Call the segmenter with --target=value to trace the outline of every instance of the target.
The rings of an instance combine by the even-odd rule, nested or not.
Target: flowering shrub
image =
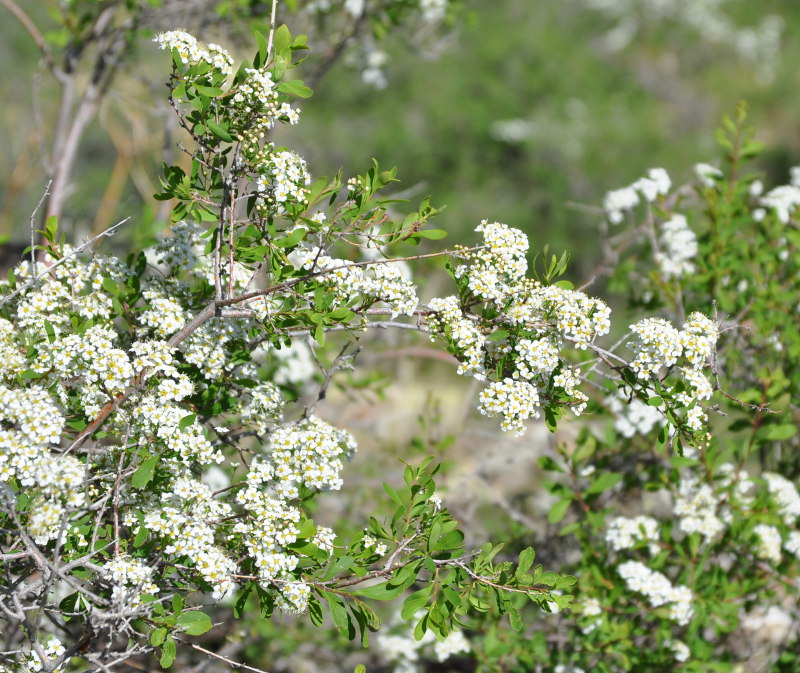
[[[798,488],[797,436],[798,330],[797,203],[778,195],[793,193],[797,170],[791,170],[791,183],[766,192],[757,176],[745,172],[745,162],[761,150],[747,127],[743,105],[717,135],[727,155],[724,166],[697,165],[695,183],[648,197],[623,200],[615,196],[605,202],[610,237],[603,268],[612,269],[611,287],[625,288],[633,311],[656,310],[666,318],[648,318],[631,325],[634,378],[645,377],[660,394],[628,404],[619,392],[589,405],[599,421],[581,429],[576,441],[539,460],[553,479],[545,484],[556,500],[548,515],[564,561],[557,569],[577,575],[572,610],[532,626],[523,643],[512,638],[499,656],[512,670],[546,660],[560,671],[789,671],[797,668]],[[708,427],[710,434],[692,447],[684,444],[675,430]],[[693,312],[704,307],[713,296],[715,321]],[[718,389],[720,379],[736,381],[736,397]],[[657,232],[682,231],[669,245]],[[692,363],[705,364],[711,357],[711,378]],[[672,393],[664,395],[662,386],[675,377]],[[669,320],[686,321],[681,332]]]
[[[717,341],[745,317],[738,295],[719,291],[742,282],[720,273],[776,274],[791,288],[796,271],[725,265],[720,237],[732,236],[749,185],[707,171],[700,192],[713,223],[707,236],[694,237],[673,203],[667,173],[655,169],[625,198],[607,198],[608,220],[617,225],[643,200],[649,210],[645,227],[658,268],[636,286],[643,315],[616,346],[601,345],[612,326],[609,305],[562,280],[567,258],[544,255],[544,265],[528,265],[529,239],[519,230],[499,222],[480,222],[478,245],[416,255],[394,251],[446,233],[427,226],[436,211],[427,200],[399,222],[380,192],[396,178],[376,164],[362,176],[313,179],[303,158],[271,141],[276,124],[296,125],[302,116],[294,101],[312,92],[290,73],[307,42],[282,26],[259,41],[253,61],[237,65],[225,49],[176,30],[155,40],[171,56],[170,101],[192,145],[190,171],[166,165],[158,198],[172,202],[172,230],[155,247],[121,259],[66,245],[49,217],[31,259],[18,263],[1,290],[0,461],[4,617],[14,626],[5,669],[55,671],[87,664],[102,669],[155,654],[162,667],[191,662],[193,650],[231,661],[187,638],[212,632],[224,606],[238,619],[281,612],[322,626],[326,612],[339,632],[366,645],[368,632],[381,628],[374,602],[403,598],[400,627],[422,644],[434,637],[437,659],[474,649],[461,628],[506,617],[516,633],[523,630],[522,604],[532,601],[543,613],[566,610],[577,591],[579,639],[560,649],[562,663],[625,671],[637,656],[712,661],[717,651],[703,644],[701,628],[727,629],[752,592],[767,585],[800,546],[793,524],[797,494],[791,481],[773,473],[766,493],[753,496],[744,465],[758,443],[723,451],[712,437],[707,401],[716,394],[768,441],[792,436],[794,425],[770,420],[766,402],[796,385],[782,374],[739,400],[720,388],[720,378],[737,380],[750,365],[750,346],[717,353]],[[346,485],[342,470],[357,448],[352,435],[315,414],[336,371],[347,366],[347,344],[373,328],[399,327],[426,333],[458,360],[458,373],[482,381],[478,410],[518,436],[540,415],[553,432],[564,418],[634,400],[659,414],[627,414],[623,434],[601,441],[587,425],[573,450],[542,464],[566,477],[549,485],[558,498],[549,519],[557,524],[575,503],[578,516],[562,533],[576,536],[583,558],[575,577],[544,570],[529,547],[510,555],[492,542],[468,551],[462,530],[435,494],[438,468],[430,460],[404,469],[404,487],[383,485],[394,514],[381,520],[373,516],[348,540],[314,521],[314,503]],[[317,401],[304,403],[291,376],[277,376],[281,353],[311,336],[320,351],[342,334],[346,343],[324,374]],[[603,500],[617,485],[674,491],[677,523],[660,523],[650,513],[612,518],[606,530]],[[765,576],[746,574],[730,603],[717,603],[720,578],[696,572],[723,542],[745,546]],[[454,293],[422,303],[403,262],[446,255]],[[774,191],[754,201],[764,211],[759,221],[767,232],[792,216],[795,201]],[[658,457],[638,474],[636,460],[609,470],[616,459],[638,455],[627,447],[658,427],[658,439],[643,440]],[[409,648],[390,658],[406,668],[419,653]],[[714,297],[723,311],[739,311],[731,325],[715,313]],[[535,648],[523,649],[516,661],[540,657]],[[548,622],[524,621],[541,635]],[[486,665],[503,658],[487,649]],[[654,235],[657,217],[663,220],[660,240]],[[614,655],[599,664],[595,651]],[[731,142],[735,162],[743,148]]]

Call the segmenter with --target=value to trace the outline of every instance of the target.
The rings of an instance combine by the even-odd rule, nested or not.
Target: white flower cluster
[[[679,529],[688,534],[697,532],[709,541],[726,529],[723,521],[718,514],[720,513],[721,502],[710,485],[706,483],[701,483],[694,475],[688,474],[680,480],[679,491],[673,506],[673,514],[679,518]]]
[[[306,204],[308,195],[308,186],[311,181],[311,177],[307,170],[306,161],[294,153],[286,150],[267,153],[267,160],[255,165],[254,169],[258,174],[256,181],[256,188],[261,197],[273,204],[281,205],[290,202]]]
[[[717,184],[718,180],[722,178],[723,174],[721,170],[713,166],[706,163],[696,163],[693,168],[695,175],[704,187],[709,188],[714,188]]]
[[[143,297],[147,300],[149,308],[143,312],[140,317],[141,323],[152,328],[155,334],[160,337],[168,337],[172,335],[184,326],[189,318],[188,312],[183,308],[177,298],[164,296],[160,290],[152,289],[147,289],[142,292]]]
[[[214,598],[220,598],[233,587],[232,577],[236,572],[237,566],[215,542],[215,529],[214,522],[232,513],[231,505],[215,500],[209,486],[194,478],[190,473],[179,470],[167,493],[162,493],[160,503],[145,515],[145,528],[169,539],[169,543],[164,549],[164,553],[178,558],[185,557],[192,562],[205,581],[212,585]]]
[[[794,525],[800,515],[800,496],[794,483],[793,483],[781,475],[769,472],[766,472],[761,475],[766,481],[769,492],[776,503],[778,508],[778,512],[784,519],[787,525]]]
[[[137,608],[141,603],[141,594],[148,594],[153,595],[159,592],[159,587],[152,582],[153,568],[145,564],[140,560],[125,556],[119,556],[106,564],[104,570],[113,583],[112,594],[112,600],[115,604],[130,608]]]
[[[179,221],[171,227],[169,236],[163,237],[154,245],[155,261],[177,269],[193,270],[200,263],[204,249],[200,243],[200,235],[204,232],[199,224],[183,221]]]
[[[519,434],[525,433],[525,420],[539,417],[541,408],[557,396],[563,400],[564,392],[574,413],[581,414],[589,398],[577,389],[581,378],[560,355],[567,342],[579,349],[585,349],[596,336],[607,333],[610,327],[610,310],[606,304],[581,292],[553,285],[546,286],[526,278],[528,241],[522,232],[500,223],[483,221],[477,230],[483,234],[485,244],[477,250],[463,253],[468,262],[455,268],[455,277],[465,280],[471,293],[498,311],[498,322],[509,328],[529,331],[533,335],[515,338],[497,333],[499,339],[492,339],[493,326],[483,326],[478,316],[467,314],[456,296],[434,298],[429,303],[430,314],[424,318],[434,338],[442,336],[459,361],[458,373],[484,380],[489,372],[494,371],[497,359],[510,354],[514,356],[505,377],[489,385],[481,394],[478,410],[486,416],[503,416],[503,428]]]
[[[690,315],[682,330],[678,331],[668,322],[661,318],[647,318],[629,327],[639,339],[634,342],[629,342],[628,346],[635,349],[636,355],[630,365],[640,379],[646,379],[657,376],[661,369],[674,366],[682,356],[689,366],[680,368],[685,381],[689,384],[688,389],[677,396],[678,401],[688,408],[686,414],[687,425],[694,431],[701,431],[708,416],[695,404],[696,400],[709,399],[713,392],[712,386],[701,370],[711,356],[718,337],[717,327],[710,319],[699,312]]]
[[[669,579],[661,573],[652,570],[642,563],[637,561],[626,561],[617,568],[619,574],[626,583],[628,589],[644,595],[652,607],[658,607],[666,605],[670,607],[669,618],[680,625],[687,625],[693,616],[694,610],[692,606],[692,591],[687,587],[682,585],[674,586],[670,583]]]
[[[667,172],[661,168],[648,169],[647,177],[642,177],[626,187],[610,191],[604,196],[603,207],[609,221],[613,224],[619,224],[623,221],[625,212],[634,209],[640,202],[640,196],[646,203],[652,203],[660,196],[666,195],[671,187],[671,180]]]
[[[434,645],[434,650],[438,662],[444,662],[452,656],[462,652],[466,653],[471,651],[471,647],[469,642],[461,631],[453,631],[441,641],[437,641]]]
[[[511,295],[518,284],[524,279],[527,269],[526,255],[529,245],[527,237],[519,230],[501,223],[484,221],[474,230],[483,234],[484,244],[478,250],[466,254],[468,264],[459,265],[455,271],[456,277],[467,276],[469,288],[477,298],[503,302]]]
[[[330,553],[333,551],[336,535],[334,531],[327,527],[319,526],[312,540],[313,544],[323,551]]]
[[[341,488],[342,482],[339,473],[343,467],[342,459],[349,459],[355,452],[357,447],[354,439],[348,432],[334,427],[313,416],[301,422],[293,425],[283,426],[275,430],[270,439],[270,457],[276,475],[284,484],[283,488],[288,489],[287,483],[294,482],[315,488],[337,490]],[[286,492],[294,493],[294,489],[290,489]]]
[[[685,642],[678,640],[673,640],[669,642],[669,646],[673,651],[675,660],[680,663],[688,661],[691,655],[691,650]]]
[[[784,547],[786,551],[798,558],[800,558],[800,532],[796,531],[790,531],[788,534],[787,539],[784,543]]]
[[[779,564],[782,557],[781,551],[782,541],[780,532],[777,527],[767,524],[757,524],[754,528],[754,534],[758,537],[758,542],[756,546],[756,555],[760,558],[768,560],[775,564]]]
[[[433,298],[428,305],[433,314],[425,320],[433,332],[445,335],[454,348],[459,361],[458,375],[471,375],[481,381],[485,378],[484,367],[486,339],[474,322],[465,317],[461,310],[459,299],[455,295],[442,298]]]
[[[608,396],[605,400],[609,410],[614,415],[614,429],[624,437],[631,438],[636,434],[645,435],[649,434],[653,428],[659,426],[663,427],[667,421],[663,414],[656,408],[637,398],[628,399],[623,390],[618,390],[615,395]]]
[[[629,326],[632,332],[638,336],[638,342],[628,342],[628,346],[636,349],[636,357],[631,363],[632,368],[640,378],[645,379],[657,375],[662,368],[674,366],[683,351],[680,333],[669,322],[662,318],[648,318]]]
[[[237,88],[232,98],[232,103],[245,106],[246,111],[250,112],[254,106],[259,110],[270,109],[274,112],[278,96],[270,71],[248,68],[244,70],[248,77]]]
[[[51,661],[58,659],[65,654],[66,649],[61,640],[54,636],[51,636],[43,648],[45,656]],[[28,670],[37,673],[43,670],[44,666],[42,661],[39,655],[36,651],[32,650],[26,663]],[[51,671],[53,673],[63,673],[69,661],[69,659]]]
[[[130,383],[133,373],[133,369],[126,352],[113,346],[117,336],[112,328],[102,325],[98,325],[88,328],[84,333],[68,335],[54,343],[48,354],[37,363],[37,368],[42,374],[51,367],[65,378],[79,377],[81,381],[79,396],[83,409],[89,418],[95,417],[112,396],[122,393]],[[53,358],[49,364],[45,358]]]
[[[282,410],[285,403],[279,388],[273,383],[267,381],[259,384],[249,391],[250,399],[243,407],[241,418],[242,422],[254,428],[257,434],[261,436],[266,435],[272,425],[280,421]]]
[[[697,238],[689,226],[686,217],[681,214],[675,214],[661,225],[661,233],[659,241],[661,249],[654,257],[663,276],[668,279],[672,277],[679,278],[688,274],[694,273],[696,267],[692,261],[697,256],[698,250]]]
[[[654,555],[658,553],[660,549],[657,543],[659,538],[659,523],[651,517],[641,515],[633,518],[623,517],[616,517],[610,521],[605,534],[605,541],[615,552],[632,548],[640,542],[648,542],[648,551]]]
[[[374,553],[380,556],[384,556],[387,551],[387,545],[383,543],[378,543],[377,539],[368,533],[364,532],[366,533],[362,539],[362,543],[365,549],[374,549]]]
[[[413,315],[418,303],[415,284],[403,277],[401,271],[389,264],[378,262],[366,265],[358,265],[330,257],[317,247],[299,249],[295,266],[316,274],[319,281],[332,290],[337,302],[348,303],[361,297],[384,302],[391,308],[393,318],[399,314]]]
[[[377,645],[383,657],[394,664],[394,673],[417,673],[418,669],[417,664],[426,647],[433,642],[433,652],[438,662],[443,663],[455,654],[471,652],[471,646],[468,640],[461,631],[451,631],[443,640],[438,641],[431,630],[426,631],[424,635],[418,640],[414,635],[412,626],[411,630],[407,629],[400,633],[386,633],[382,631],[376,638]],[[414,618],[418,620],[421,615],[417,614]]]
[[[584,635],[588,635],[597,629],[600,625],[602,621],[602,608],[600,602],[597,598],[592,597],[584,600],[581,606],[581,617],[590,619],[584,621],[580,626],[581,631]]]
[[[16,340],[18,334],[11,322],[3,318],[0,318],[0,381],[4,382],[10,380],[17,374],[27,369],[28,365],[27,360],[24,356]]]
[[[214,448],[206,436],[202,424],[195,419],[188,423],[184,419],[190,416],[184,408],[169,401],[170,396],[184,394],[179,385],[164,378],[155,394],[144,395],[133,407],[132,425],[136,429],[140,445],[151,449],[155,446],[178,454],[185,464],[196,462],[202,465],[222,462],[224,458],[219,449]]]
[[[314,488],[339,489],[342,483],[339,474],[343,466],[342,461],[356,451],[356,445],[351,435],[328,424],[315,417],[311,417],[296,424],[280,427],[272,434],[268,448],[269,460],[256,459],[251,465],[246,481],[246,487],[237,493],[236,500],[252,516],[234,525],[234,531],[241,536],[258,574],[264,583],[277,586],[281,593],[280,607],[291,612],[303,612],[307,607],[310,590],[306,584],[295,580],[293,573],[300,559],[286,548],[298,539],[301,510],[295,501],[299,496],[298,486],[303,485]],[[319,528],[312,541],[321,549],[329,551],[333,548],[334,534],[329,528]]]
[[[49,273],[23,292],[18,300],[12,322],[22,328],[31,328],[41,335],[46,332],[48,322],[57,336],[70,326],[70,315],[74,313],[83,318],[103,320],[108,319],[112,310],[112,300],[108,295],[100,291],[106,278],[116,283],[127,277],[127,270],[121,261],[100,255],[86,261],[79,258],[72,246],[65,245],[58,260],[51,253],[45,253],[41,263],[43,268],[49,268]],[[24,261],[16,266],[13,273],[18,279],[31,276],[30,262]],[[1,284],[7,286],[7,280]]]
[[[759,201],[761,205],[767,208],[772,208],[775,212],[778,218],[783,224],[787,224],[797,208],[800,204],[800,167],[793,167],[791,170],[791,180],[789,185],[784,185],[776,187],[763,196]]]
[[[313,377],[317,369],[313,359],[311,349],[305,342],[298,340],[293,340],[291,346],[270,350],[270,355],[278,365],[272,379],[277,385],[295,385],[308,383]]]
[[[65,420],[47,390],[38,386],[22,389],[0,385],[0,483],[16,478],[24,488],[33,487],[38,490],[28,520],[28,529],[36,542],[43,545],[59,536],[59,531],[64,537],[67,532],[66,520],[70,513],[83,506],[86,500],[84,489],[84,466],[76,457],[53,453],[49,445],[59,445]]]
[[[536,387],[525,381],[517,381],[513,379],[506,379],[491,383],[480,392],[478,408],[481,414],[491,417],[502,416],[501,429],[506,432],[511,431],[520,436],[525,433],[525,421],[540,417],[539,397]]]
[[[222,73],[226,75],[232,74],[233,59],[223,48],[218,45],[210,43],[205,47],[191,35],[179,29],[158,34],[153,40],[158,43],[160,49],[176,50],[184,65],[193,65],[203,62]]]
[[[419,0],[420,11],[424,22],[431,23],[437,23],[444,19],[446,15],[449,0]]]

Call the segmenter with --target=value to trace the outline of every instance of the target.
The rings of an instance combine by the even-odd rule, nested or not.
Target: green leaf
[[[142,488],[148,484],[153,478],[156,466],[158,465],[159,459],[159,455],[154,455],[144,460],[131,477],[131,485],[137,489]]]
[[[417,611],[423,608],[428,602],[433,590],[433,585],[431,584],[407,597],[403,604],[401,611],[401,618],[407,620],[413,617]]]
[[[545,420],[547,429],[552,433],[555,433],[557,430],[557,419],[556,415],[554,411],[551,407],[545,407]]]
[[[331,617],[339,632],[346,636],[351,640],[355,638],[355,627],[349,614],[345,607],[341,598],[329,592],[321,591],[321,597],[326,600]]]
[[[138,548],[142,546],[145,542],[148,536],[149,531],[144,525],[140,525],[134,538],[133,543],[134,548]]]
[[[336,558],[323,576],[321,580],[328,580],[350,568],[355,560],[353,556],[346,556],[348,555]]]
[[[196,414],[190,414],[185,416],[180,420],[179,425],[179,429],[182,430],[192,426],[196,419]]]
[[[563,472],[563,468],[550,456],[543,456],[538,459],[539,467],[546,471]]]
[[[366,673],[366,668],[363,664],[359,664],[354,670],[354,673]]]
[[[52,215],[47,218],[45,225],[45,237],[51,242],[55,243],[58,226],[58,219],[56,215]]]
[[[586,492],[587,495],[595,494],[603,492],[613,487],[621,480],[622,476],[620,473],[603,473],[590,485]]]
[[[196,84],[195,83],[194,87],[199,93],[208,97],[213,98],[221,95],[224,93],[223,89],[216,87],[205,86]]]
[[[214,121],[209,119],[206,123],[206,125],[211,132],[216,136],[224,141],[232,143],[233,139],[230,135],[227,130]]]
[[[403,593],[405,587],[399,586],[391,586],[387,583],[382,583],[361,589],[354,592],[354,595],[356,595],[375,600],[390,600],[398,596]]]
[[[162,647],[162,653],[159,662],[162,668],[169,668],[175,660],[176,654],[176,642],[170,634],[167,638]]]
[[[298,529],[297,536],[298,539],[303,540],[309,539],[313,537],[316,532],[316,526],[313,519],[307,519],[302,522]]]
[[[118,288],[117,284],[113,279],[108,277],[104,277],[102,283],[102,287],[105,292],[109,294],[114,296],[118,294]]]
[[[275,87],[279,92],[303,98],[309,98],[313,93],[312,89],[305,85],[302,80],[290,80],[282,82]]]
[[[253,68],[257,70],[261,68],[266,64],[268,55],[268,46],[267,41],[263,34],[256,30],[254,34],[258,45],[258,52],[255,58],[254,57]]]
[[[769,426],[766,431],[765,436],[768,440],[779,441],[791,438],[797,433],[797,427],[791,424],[782,424],[784,425]]]
[[[284,248],[294,247],[301,242],[308,232],[304,227],[299,227],[285,237],[274,241],[274,245],[277,247]]]
[[[384,482],[383,487],[384,490],[397,505],[403,507],[404,503],[396,491],[388,484]]]
[[[161,627],[155,629],[151,632],[149,640],[151,645],[155,647],[161,646],[164,642],[166,638],[167,634],[167,630],[165,627]]]
[[[45,329],[48,339],[51,344],[56,340],[56,336],[55,331],[53,326],[49,321],[45,319],[44,322]]]
[[[565,515],[571,503],[571,499],[562,499],[554,504],[551,508],[548,514],[548,520],[550,524],[555,524],[561,521]]]
[[[432,240],[438,240],[443,238],[447,236],[447,231],[440,229],[423,229],[415,233],[420,237]]]
[[[314,330],[313,335],[314,339],[322,346],[324,345],[324,328],[322,324],[318,324]]]
[[[180,614],[177,620],[177,626],[182,627],[187,635],[200,635],[207,632],[212,628],[213,624],[209,616],[201,611],[194,610],[192,611],[184,612]]]
[[[291,33],[286,25],[282,25],[276,29],[274,37],[274,45],[275,53],[279,54],[289,49],[292,42]]]
[[[499,341],[508,338],[509,332],[505,330],[496,330],[487,337],[487,340],[492,341]]]
[[[522,620],[520,614],[518,610],[512,606],[510,606],[508,614],[512,628],[517,632],[521,631],[522,627]]]
[[[532,548],[528,547],[520,553],[518,566],[515,575],[518,576],[527,572],[527,571],[532,565],[535,559],[535,552]]]

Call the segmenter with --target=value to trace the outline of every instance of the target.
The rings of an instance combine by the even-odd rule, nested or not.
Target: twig
[[[275,30],[276,18],[277,0],[272,0],[271,14],[270,23],[270,29],[268,37],[267,52],[267,57],[266,62],[269,63],[272,50],[273,46]]]
[[[234,668],[238,668],[252,671],[255,673],[268,673],[265,671],[240,662],[237,662],[226,657],[204,648],[194,643],[191,643],[175,636],[175,640],[190,645],[192,648],[205,654],[225,662]]]
[[[326,397],[328,389],[335,373],[340,370],[345,368],[344,362],[346,358],[354,359],[357,355],[360,349],[356,348],[351,354],[346,353],[351,344],[347,341],[344,345],[326,372],[320,364],[320,369],[322,369],[325,376],[324,380],[318,392],[316,400],[306,407],[303,417],[308,418],[312,416],[314,411],[320,402]]]
[[[50,47],[33,21],[13,0],[0,0],[0,4],[4,6],[24,27],[28,32],[42,53],[49,66],[51,62]]]
[[[37,268],[35,242],[35,226],[34,221],[37,213],[42,204],[49,195],[52,182],[50,179],[47,184],[43,193],[31,215],[30,220],[31,256],[31,270],[34,277],[37,275]]]

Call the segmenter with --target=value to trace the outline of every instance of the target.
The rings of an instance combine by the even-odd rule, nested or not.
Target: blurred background
[[[743,99],[749,103],[760,137],[770,149],[762,167],[777,180],[784,180],[788,167],[800,160],[800,121],[796,115],[797,65],[800,60],[800,5],[782,0],[658,0],[422,1],[420,11],[358,22],[358,10],[371,11],[361,0],[297,0],[278,4],[280,17],[295,33],[308,32],[311,55],[295,76],[312,81],[315,96],[302,103],[302,125],[284,131],[278,139],[308,159],[313,175],[364,172],[373,157],[384,167],[398,166],[402,195],[415,200],[430,193],[434,203],[447,206],[436,225],[450,232],[449,241],[465,241],[482,218],[501,220],[528,232],[535,244],[570,250],[577,278],[594,263],[598,214],[584,206],[598,205],[607,190],[627,185],[655,165],[668,169],[677,183],[687,178],[691,164],[716,157],[714,130],[722,115]],[[118,68],[81,140],[62,220],[78,237],[104,229],[126,215],[133,218],[126,232],[138,246],[164,227],[164,208],[152,199],[162,160],[176,160],[178,135],[165,100],[166,63],[148,38],[155,32],[180,26],[200,32],[202,40],[218,40],[243,59],[253,55],[252,28],[267,29],[269,3],[252,0],[134,0],[148,9],[137,22],[132,54]],[[2,7],[0,54],[6,75],[0,80],[0,235],[15,242],[28,239],[28,220],[47,182],[47,157],[60,103],[59,84],[40,64],[38,49],[25,27]],[[54,19],[60,3],[55,0],[27,0],[19,4],[54,44],[69,39]],[[85,56],[83,78],[91,77],[91,55]],[[415,6],[419,0],[395,0],[395,4]],[[348,37],[334,59],[329,53]]]
[[[445,244],[473,242],[475,226],[484,218],[505,222],[528,233],[534,251],[549,243],[553,252],[570,251],[568,278],[581,285],[599,261],[603,195],[632,182],[654,166],[667,169],[676,185],[689,180],[694,162],[720,162],[714,134],[722,115],[746,99],[766,152],[758,161],[768,183],[785,184],[789,167],[800,163],[800,116],[797,112],[800,3],[777,0],[483,0],[316,0],[279,2],[279,17],[295,34],[307,33],[312,51],[294,75],[313,85],[314,96],[301,104],[301,124],[280,129],[276,140],[307,158],[313,176],[365,173],[374,157],[383,168],[398,166],[397,196],[416,202],[430,194],[434,205],[447,207],[433,224],[449,232]],[[544,565],[565,553],[545,545],[547,497],[538,486],[537,458],[556,441],[569,441],[570,425],[555,439],[537,425],[521,440],[499,435],[495,423],[482,423],[471,411],[477,389],[424,340],[381,332],[381,352],[362,355],[349,383],[363,384],[360,392],[332,393],[317,413],[356,433],[362,451],[344,476],[349,493],[326,497],[320,523],[358,521],[375,512],[381,481],[397,480],[404,459],[434,454],[444,462],[445,502],[470,531],[470,542],[506,539],[511,549],[533,543]],[[122,231],[102,246],[118,254],[150,243],[168,226],[168,205],[154,200],[162,161],[189,164],[176,144],[183,140],[166,100],[167,59],[150,40],[155,32],[181,27],[228,48],[239,59],[253,56],[252,29],[267,32],[270,3],[248,0],[126,0],[121,14],[128,52],[100,95],[80,135],[59,225],[75,243],[130,216]],[[46,40],[55,60],[80,49],[80,26],[64,26],[59,13],[65,6],[96,5],[95,0],[0,0],[0,97],[0,235],[5,245],[4,265],[14,264],[30,236],[30,223],[59,150],[59,115],[75,114],[95,67],[91,51],[76,54],[76,96],[65,107],[63,88],[47,68],[35,41]],[[365,658],[354,649],[342,660],[344,644],[332,634],[324,647],[289,619],[281,625],[261,624],[247,657],[272,671],[341,671]],[[452,292],[438,261],[417,275],[431,278],[423,296]],[[590,291],[605,297],[608,291],[599,281]],[[455,662],[451,670],[469,670],[467,664]]]

